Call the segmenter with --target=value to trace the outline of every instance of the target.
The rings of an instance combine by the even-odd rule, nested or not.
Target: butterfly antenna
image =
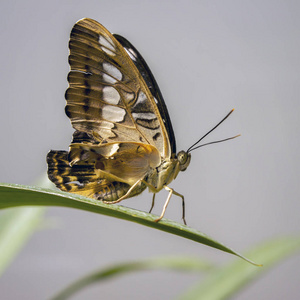
[[[238,137],[239,135],[222,140],[211,142],[206,144],[200,145],[194,148],[193,147],[197,145],[199,143],[209,134],[214,130],[229,117],[234,110],[233,108],[221,121],[210,130],[195,143],[191,146],[188,148],[187,153],[188,153],[196,149],[205,145],[216,143],[222,142],[228,140]]]
[[[240,136],[240,134],[238,134],[238,135],[224,139],[220,140],[207,143],[200,145],[194,148],[189,151],[190,152],[203,146],[204,146],[208,145],[222,142],[230,140],[236,138]]]

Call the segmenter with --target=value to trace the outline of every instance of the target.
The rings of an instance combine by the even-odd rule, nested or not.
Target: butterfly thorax
[[[191,156],[190,154],[184,151],[180,151],[177,155],[172,158],[163,160],[161,164],[156,168],[151,171],[151,173],[146,176],[146,180],[153,188],[149,187],[149,190],[154,193],[156,193],[161,190],[165,186],[166,186],[175,179],[180,171],[185,171],[188,166],[190,162]]]

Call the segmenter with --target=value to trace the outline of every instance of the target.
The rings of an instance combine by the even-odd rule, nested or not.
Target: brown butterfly
[[[48,170],[49,179],[61,190],[79,194],[100,200],[106,203],[117,203],[125,199],[139,194],[147,188],[153,193],[152,209],[154,204],[155,194],[164,188],[169,191],[161,216],[154,221],[158,221],[163,217],[172,194],[181,197],[183,208],[183,220],[185,224],[184,207],[184,197],[170,188],[168,184],[175,179],[179,172],[187,169],[191,159],[190,152],[200,146],[194,147],[202,138],[186,151],[181,151],[176,154],[176,142],[170,118],[160,90],[146,62],[132,44],[120,35],[112,34],[103,26],[94,20],[86,18],[77,22],[72,29],[69,43],[70,53],[69,57],[70,71],[68,76],[69,86],[65,95],[67,103],[65,110],[75,130],[69,151],[50,151],[47,156]],[[216,127],[226,118],[230,112]]]

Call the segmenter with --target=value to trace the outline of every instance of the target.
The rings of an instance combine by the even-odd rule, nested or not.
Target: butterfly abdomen
[[[101,200],[108,203],[113,202],[117,200],[126,194],[130,187],[128,184],[116,181],[105,185],[102,185],[101,188],[94,196],[96,199]]]

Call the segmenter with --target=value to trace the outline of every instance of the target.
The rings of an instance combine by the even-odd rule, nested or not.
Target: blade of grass
[[[197,230],[170,220],[164,219],[158,222],[154,222],[157,216],[118,205],[106,204],[100,201],[69,193],[53,190],[35,187],[17,185],[13,184],[0,184],[0,209],[9,207],[29,205],[50,206],[60,206],[76,208],[113,217],[133,222],[177,235],[194,241],[223,251],[237,256],[255,265],[255,263],[249,260],[237,252],[229,248]]]
[[[88,275],[73,283],[55,296],[52,300],[63,300],[68,298],[80,290],[92,284],[99,283],[105,280],[131,272],[145,270],[160,269],[164,269],[180,271],[191,271],[204,272],[213,269],[213,265],[195,258],[187,257],[181,257],[161,257],[137,261],[125,263],[120,263],[106,268]]]
[[[201,299],[210,300],[216,300],[229,299],[244,286],[281,261],[295,252],[300,250],[300,237],[288,237],[278,238],[264,243],[255,248],[247,253],[247,256],[251,257],[256,260],[263,262],[263,268],[256,268],[240,260],[236,260],[232,263],[211,272],[207,278],[193,287],[186,293],[179,297],[180,300],[203,300]]]
[[[32,234],[37,228],[40,225],[43,218],[43,215],[45,208],[39,207],[21,207],[17,208],[9,209],[7,211],[3,211],[0,216],[0,276],[4,271],[5,269],[14,258]]]

